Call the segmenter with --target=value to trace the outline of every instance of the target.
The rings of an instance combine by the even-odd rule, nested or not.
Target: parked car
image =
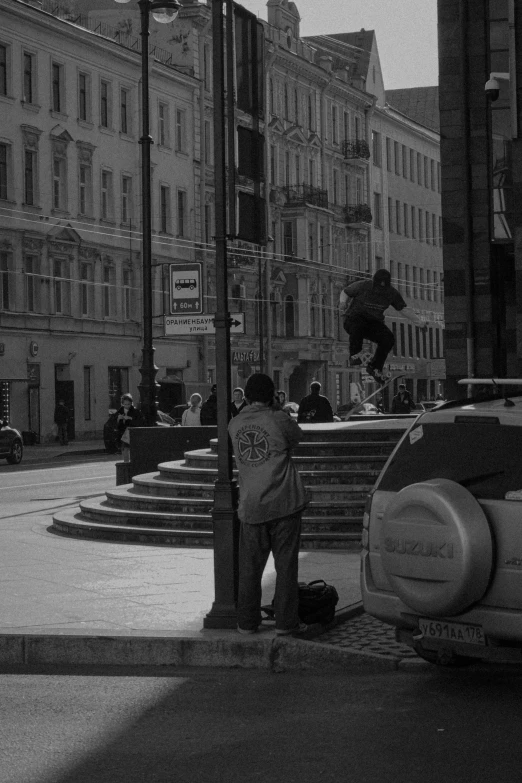
[[[367,500],[363,523],[361,589],[365,611],[396,628],[397,638],[427,660],[441,665],[460,664],[478,659],[522,661],[522,541],[519,528],[522,517],[522,462],[519,458],[522,433],[522,380],[517,395],[504,399],[499,393],[486,400],[451,401],[415,419],[391,454]]]
[[[5,458],[9,464],[19,464],[23,456],[23,440],[21,432],[10,425],[7,419],[0,419],[0,458]]]

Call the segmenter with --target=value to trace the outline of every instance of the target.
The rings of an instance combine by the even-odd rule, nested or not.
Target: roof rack
[[[522,378],[477,378],[467,378],[459,380],[457,384],[464,385],[487,385],[498,386],[505,385],[522,386]]]

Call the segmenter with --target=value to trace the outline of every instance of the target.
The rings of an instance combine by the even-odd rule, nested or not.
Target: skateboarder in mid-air
[[[344,315],[343,325],[345,330],[349,335],[350,365],[355,366],[364,364],[360,355],[364,339],[374,342],[377,346],[373,357],[366,367],[367,372],[380,384],[387,380],[383,374],[384,363],[395,342],[394,333],[384,324],[385,310],[391,305],[424,331],[428,330],[426,325],[406,303],[398,290],[391,285],[391,275],[387,269],[378,269],[371,280],[362,280],[350,284],[341,291],[339,304]]]

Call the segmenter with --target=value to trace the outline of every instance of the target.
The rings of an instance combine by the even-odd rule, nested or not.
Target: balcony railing
[[[343,141],[343,154],[345,159],[361,159],[368,160],[370,157],[370,151],[368,143],[364,140],[359,139],[354,141]]]
[[[348,225],[357,224],[371,224],[372,220],[372,213],[370,207],[366,204],[359,204],[355,205],[346,205],[344,210],[345,214],[345,221]]]
[[[284,190],[286,197],[287,205],[294,205],[294,206],[307,204],[328,209],[328,191],[309,185],[304,184],[294,186],[286,186]]]

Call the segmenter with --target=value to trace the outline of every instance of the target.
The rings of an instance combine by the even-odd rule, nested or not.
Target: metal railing
[[[366,204],[358,204],[356,205],[346,205],[344,209],[345,222],[348,224],[362,223],[369,224],[372,222],[372,213],[370,207]]]
[[[287,186],[283,189],[286,196],[287,205],[300,205],[307,204],[328,209],[328,194],[327,190],[322,189],[309,185],[303,184],[294,186]]]
[[[364,140],[358,139],[353,141],[343,141],[342,148],[343,154],[345,159],[363,159],[368,160],[370,157],[370,151],[368,143]]]

